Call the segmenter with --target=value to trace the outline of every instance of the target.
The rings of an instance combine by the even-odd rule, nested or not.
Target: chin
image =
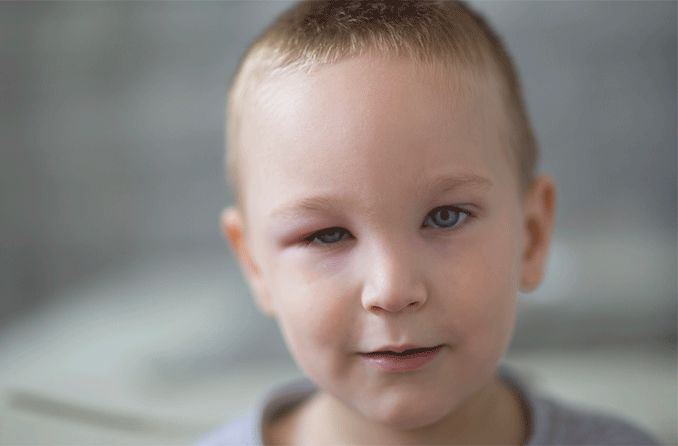
[[[372,405],[364,415],[375,422],[395,430],[412,430],[433,425],[443,419],[453,408],[443,408],[429,400],[425,398],[420,398],[416,402],[411,399],[399,401],[383,401]]]

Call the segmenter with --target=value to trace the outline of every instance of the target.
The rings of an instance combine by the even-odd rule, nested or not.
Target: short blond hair
[[[297,3],[283,13],[256,38],[243,55],[230,86],[226,106],[226,174],[239,207],[242,202],[238,164],[239,153],[245,148],[239,147],[239,131],[243,100],[271,73],[287,69],[308,70],[315,66],[334,63],[342,59],[372,52],[389,55],[410,57],[420,63],[431,64],[445,62],[445,69],[455,70],[468,69],[479,75],[492,76],[498,81],[506,116],[507,130],[504,136],[509,154],[517,169],[520,191],[525,192],[535,173],[538,149],[523,100],[519,80],[510,57],[500,38],[482,17],[462,1],[407,0],[306,0]]]

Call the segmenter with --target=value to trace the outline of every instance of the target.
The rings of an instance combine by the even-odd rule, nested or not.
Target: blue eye
[[[440,229],[451,229],[457,226],[472,214],[468,211],[451,206],[444,206],[433,209],[428,215],[424,223],[425,226],[430,226]],[[305,245],[309,245],[316,244],[322,246],[334,245],[351,237],[351,233],[341,227],[332,227],[314,233],[304,239]]]
[[[348,231],[338,227],[333,227],[315,233],[308,237],[304,239],[307,244],[311,244],[318,240],[318,244],[323,245],[328,245],[335,244],[343,240],[349,235]]]
[[[435,209],[428,214],[425,224],[428,224],[436,228],[445,229],[453,228],[463,221],[471,214],[467,211],[450,206],[444,206]]]

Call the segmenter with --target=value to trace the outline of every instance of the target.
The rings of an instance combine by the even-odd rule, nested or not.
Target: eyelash
[[[466,216],[459,223],[460,216],[457,220],[453,226],[449,227],[442,227],[438,229],[446,231],[454,230],[464,224],[467,219],[473,217],[473,214],[468,210],[453,206],[442,206],[433,209],[426,217],[425,222],[428,221],[431,215],[440,210],[448,210],[454,213]],[[337,227],[332,227],[318,231],[303,239],[304,245],[309,246],[313,244],[315,239],[324,234],[330,234],[338,230],[343,231],[344,234],[351,234],[343,228]],[[316,243],[320,247],[331,247],[340,243],[346,239],[342,238],[336,242],[328,243]]]

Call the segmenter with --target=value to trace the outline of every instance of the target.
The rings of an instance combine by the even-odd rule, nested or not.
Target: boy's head
[[[509,58],[487,26],[461,4],[449,2],[331,2],[302,3],[280,18],[251,48],[241,64],[229,100],[228,131],[230,172],[239,205],[225,210],[221,221],[261,309],[277,319],[291,353],[310,378],[354,413],[385,425],[407,429],[432,425],[462,406],[482,408],[476,401],[489,401],[488,385],[512,335],[517,291],[536,288],[543,274],[553,220],[555,191],[548,177],[534,176],[535,148]],[[391,349],[440,346],[433,360],[415,370],[400,371],[378,365],[368,353]]]
[[[288,71],[308,72],[325,65],[366,53],[384,56],[403,56],[417,64],[438,70],[461,88],[467,87],[466,83],[471,82],[482,88],[488,88],[488,83],[495,84],[504,125],[494,131],[501,132],[502,148],[513,163],[522,193],[526,190],[534,174],[538,159],[538,151],[522,97],[520,85],[510,57],[499,38],[484,20],[462,2],[417,0],[393,1],[368,1],[340,0],[336,1],[307,1],[299,3],[282,15],[253,42],[242,58],[229,92],[227,103],[227,176],[235,193],[237,204],[242,204],[242,188],[239,158],[249,149],[240,142],[239,130],[245,105],[266,79],[279,72]]]

